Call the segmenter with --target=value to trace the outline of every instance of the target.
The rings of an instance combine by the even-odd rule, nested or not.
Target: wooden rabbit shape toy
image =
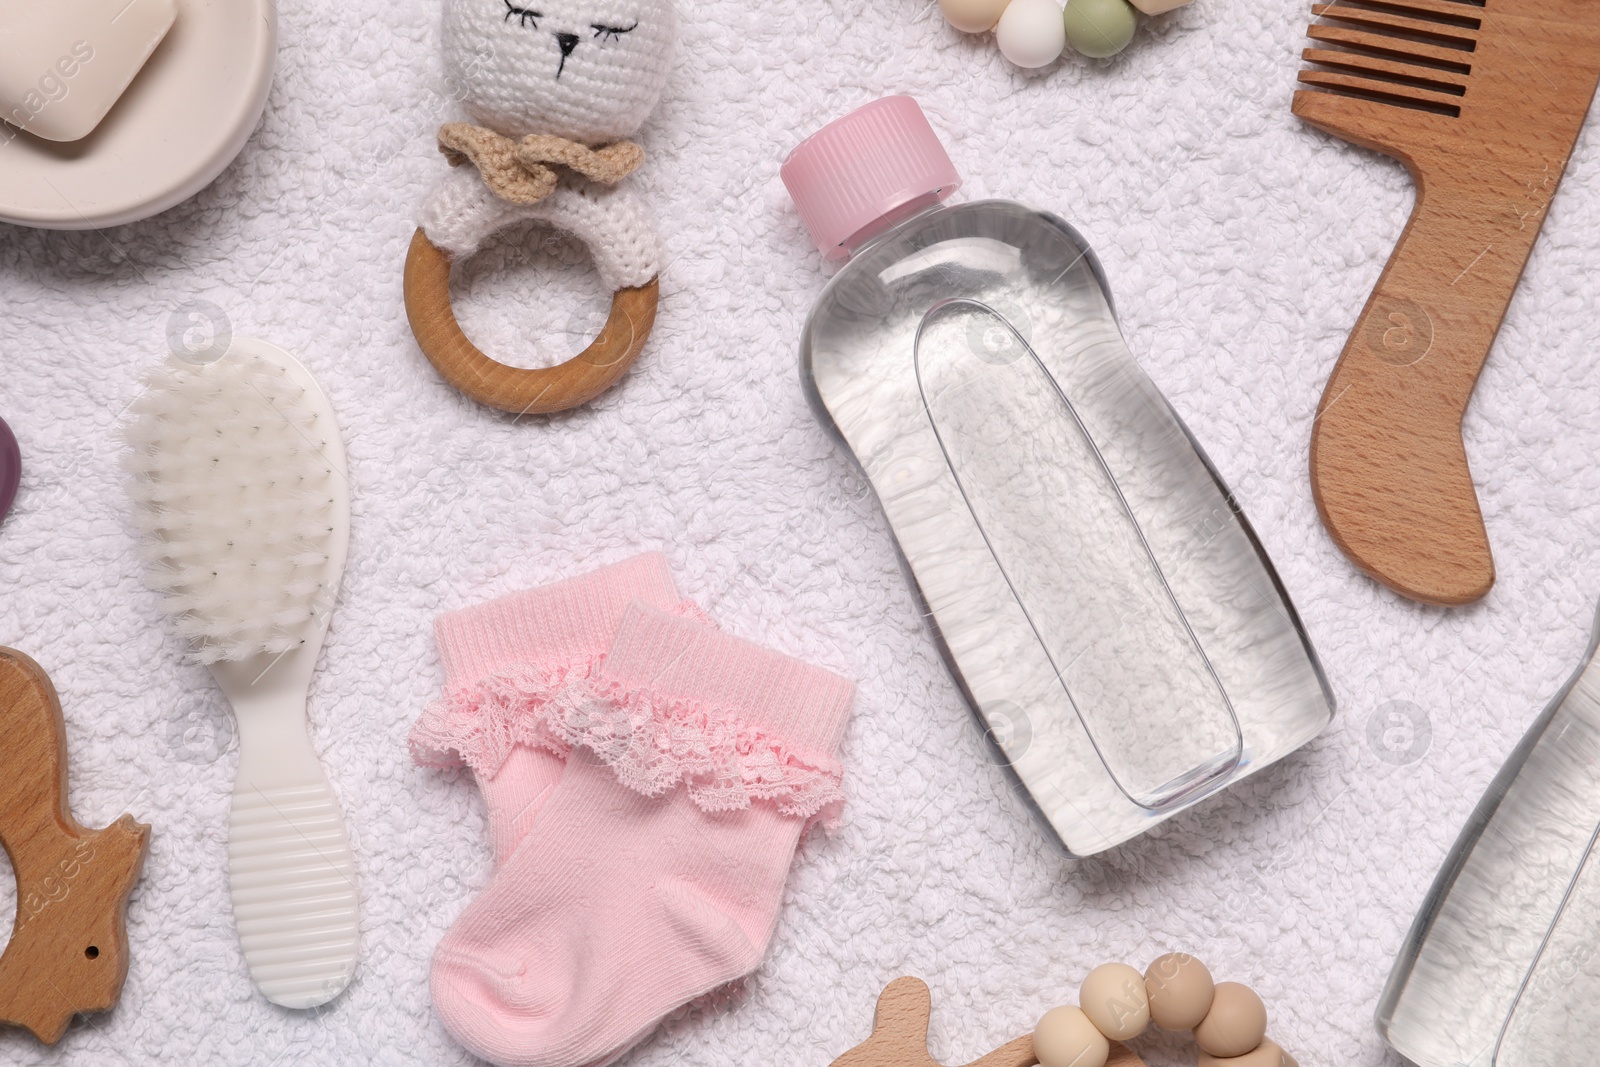
[[[150,830],[126,814],[105,829],[91,832],[75,821],[68,810],[64,727],[58,697],[46,673],[25,654],[0,647],[0,728],[5,740],[0,759],[0,838],[15,872],[19,898],[12,934],[0,960],[0,1020],[25,1027],[46,1044],[59,1040],[74,1013],[104,1011],[116,1003],[129,967],[125,923],[126,901],[141,870]]]

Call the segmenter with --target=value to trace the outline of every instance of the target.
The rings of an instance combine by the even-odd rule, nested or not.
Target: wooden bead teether
[[[6,740],[0,755],[0,838],[15,872],[19,898],[12,934],[0,959],[0,1020],[25,1027],[46,1044],[58,1041],[74,1013],[104,1011],[116,1003],[128,970],[128,950],[125,921],[127,899],[142,867],[150,830],[126,814],[103,830],[89,831],[75,821],[68,810],[64,728],[57,694],[44,670],[24,653],[0,647],[0,728]]]
[[[1091,971],[1080,988],[1080,1005],[1056,1007],[1045,1013],[1032,1034],[1017,1038],[973,1061],[969,1067],[1145,1067],[1143,1059],[1120,1042],[1140,1036],[1152,1021],[1166,1029],[1193,1029],[1201,1051],[1198,1067],[1296,1067],[1296,1061],[1266,1037],[1266,1009],[1255,992],[1235,982],[1214,984],[1208,968],[1185,953],[1171,953],[1158,958],[1144,974],[1122,963],[1105,964]],[[833,1061],[832,1067],[941,1067],[926,1050],[931,1003],[928,987],[919,979],[901,976],[880,993],[871,1036]]]
[[[1072,0],[1064,6],[1055,0],[939,0],[939,7],[947,23],[959,31],[974,34],[994,31],[1001,54],[1011,63],[1022,68],[1039,68],[1054,62],[1068,46],[1089,58],[1105,58],[1119,53],[1131,42],[1137,28],[1136,10],[1146,15],[1161,15],[1187,3],[1191,0]]]
[[[919,979],[907,976],[894,979],[879,996],[871,1037],[834,1060],[831,1067],[941,1067],[927,1050],[927,1036],[931,1013],[931,997],[927,985]],[[1035,1054],[1033,1035],[1023,1035],[975,1060],[965,1067],[1029,1067],[1041,1061]],[[1145,1067],[1144,1061],[1122,1045],[1109,1041],[1106,1067]]]

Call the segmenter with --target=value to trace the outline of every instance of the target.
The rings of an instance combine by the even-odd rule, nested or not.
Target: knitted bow
[[[488,187],[499,198],[517,204],[534,204],[554,191],[558,176],[552,164],[564,166],[590,180],[613,185],[639,167],[645,157],[641,146],[624,140],[595,149],[559,136],[532,134],[516,141],[486,128],[466,123],[450,123],[439,128],[438,145],[453,167],[471,161]]]

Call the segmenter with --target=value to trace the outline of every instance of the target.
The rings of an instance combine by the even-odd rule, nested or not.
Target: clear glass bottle
[[[1600,866],[1594,845],[1600,833],[1600,673],[1593,658],[1600,641],[1599,615],[1582,663],[1523,738],[1482,798],[1436,878],[1393,969],[1376,1015],[1379,1032],[1397,1052],[1419,1067],[1541,1067],[1583,1063],[1600,1048]]]
[[[1329,723],[1334,702],[1298,616],[1250,527],[1193,437],[1126,350],[1097,259],[1075,229],[1053,215],[1001,200],[944,206],[960,179],[916,102],[904,96],[874,102],[829,125],[794,149],[781,172],[806,225],[826,257],[849,260],[821,293],[800,346],[803,382],[819,416],[849,447],[877,494],[952,674],[1034,803],[1069,852],[1084,856],[1109,848],[1300,747]]]

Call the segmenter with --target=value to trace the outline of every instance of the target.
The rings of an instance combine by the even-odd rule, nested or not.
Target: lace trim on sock
[[[609,766],[623,785],[648,797],[660,796],[682,782],[694,803],[707,812],[742,810],[756,800],[771,802],[782,814],[809,819],[832,815],[843,802],[840,768],[830,762],[815,765],[797,757],[781,741],[740,722],[733,713],[664,697],[644,689],[630,690],[595,677],[603,656],[582,664],[553,667],[522,664],[488,676],[431,704],[413,727],[409,741],[414,760],[421,765],[454,766],[464,762],[481,778],[493,777],[517,743],[542,748],[566,759],[574,747],[584,747]]]

